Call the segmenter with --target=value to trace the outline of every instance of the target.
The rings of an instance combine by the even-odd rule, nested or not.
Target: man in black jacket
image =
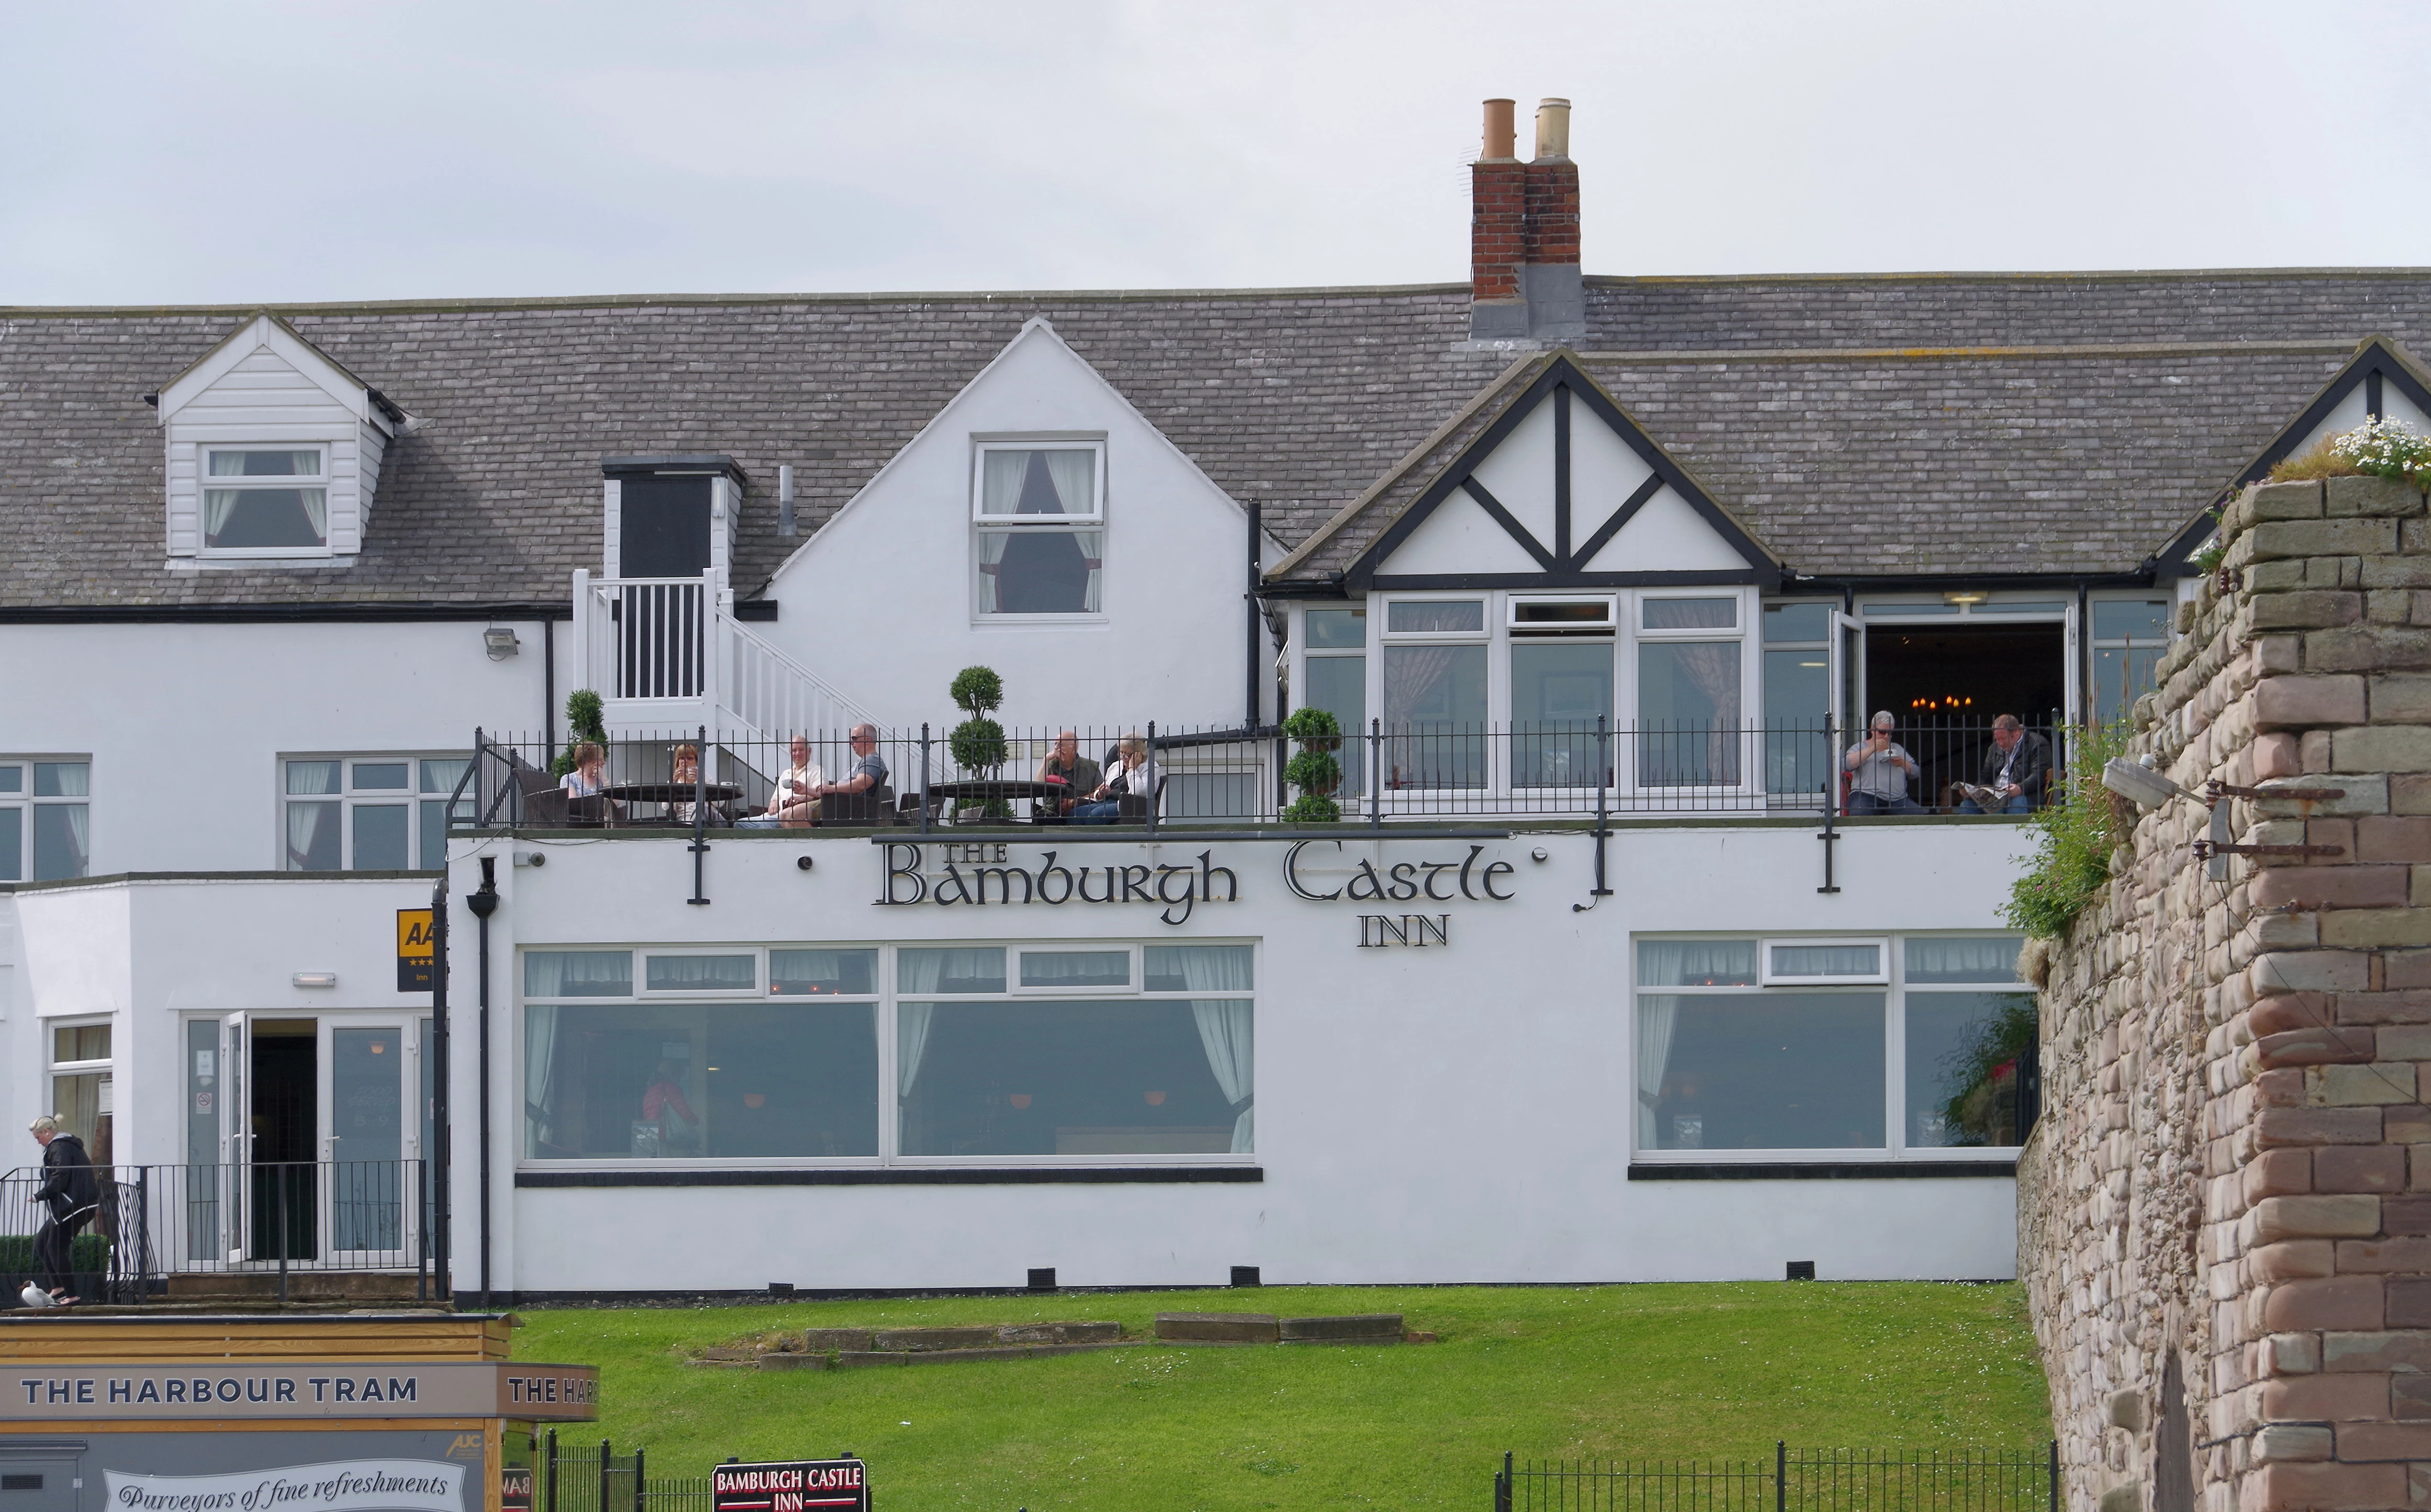
[[[1981,785],[1998,795],[1988,808],[1970,799],[1958,806],[1961,813],[1996,812],[2024,814],[2042,805],[2051,765],[2049,746],[2039,736],[2023,729],[2016,716],[2003,713],[1993,722],[1993,745],[1986,753],[1980,778]]]
[[[97,1213],[99,1186],[89,1154],[76,1136],[60,1130],[56,1115],[44,1115],[34,1120],[29,1130],[43,1149],[43,1179],[34,1194],[49,1214],[34,1239],[33,1257],[37,1282],[63,1304],[78,1300],[67,1293],[73,1278],[72,1253],[74,1239]]]

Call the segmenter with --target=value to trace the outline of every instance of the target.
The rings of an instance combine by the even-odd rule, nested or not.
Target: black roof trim
[[[603,457],[600,463],[603,475],[609,477],[667,474],[717,473],[727,475],[738,483],[747,486],[748,476],[732,457],[726,454],[645,454]]]
[[[1366,586],[1372,591],[1566,588],[1632,588],[1735,586],[1770,582],[1769,575],[1755,569],[1734,571],[1633,572],[1609,573],[1549,572],[1538,573],[1379,574],[1369,579]]]

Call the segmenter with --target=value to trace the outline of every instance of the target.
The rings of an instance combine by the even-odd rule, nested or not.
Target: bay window
[[[2035,1040],[2035,995],[2015,977],[2020,939],[2013,936],[1910,936],[1903,939],[1641,939],[1636,943],[1635,1037],[1637,1155],[1660,1161],[1812,1156],[1827,1152],[1867,1152],[1890,1158],[1954,1149],[2008,1150],[2021,1143],[2032,1104],[2020,1094]]]
[[[977,452],[973,501],[977,558],[975,580],[976,612],[982,617],[1047,615],[1073,616],[1100,614],[1105,532],[1102,440],[981,444]]]

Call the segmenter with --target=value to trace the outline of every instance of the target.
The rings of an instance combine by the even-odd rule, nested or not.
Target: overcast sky
[[[2420,123],[2431,8],[2419,4],[1757,4],[1351,3],[1251,0],[1162,4],[529,4],[517,0],[92,5],[0,0],[0,304],[228,302],[629,292],[1252,286],[1449,281],[1466,277],[1467,172],[1485,95],[1519,99],[1523,153],[1538,96],[1572,98],[1589,274],[2431,264],[2431,170]]]

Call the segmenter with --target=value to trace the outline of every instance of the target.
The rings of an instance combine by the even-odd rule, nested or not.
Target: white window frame
[[[1107,440],[1102,435],[1040,434],[974,436],[969,505],[971,523],[969,547],[973,623],[991,627],[1105,623],[1108,618],[1104,606],[1112,541],[1107,517],[1108,477]],[[1099,535],[1098,579],[1099,609],[1054,613],[1015,613],[979,609],[981,573],[981,540],[984,536],[1093,531]],[[1093,456],[1092,505],[1088,514],[1026,515],[991,515],[983,512],[986,457],[994,452],[1087,451]]]
[[[96,1117],[109,1116],[114,1120],[114,1061],[120,1039],[112,1015],[81,1015],[42,1020],[43,1079],[41,1094],[44,1112],[57,1112],[59,1100],[54,1086],[57,1077],[98,1074],[102,1079],[96,1096]],[[61,1030],[102,1027],[110,1029],[111,1054],[99,1059],[57,1060],[57,1034]],[[74,1131],[89,1137],[98,1132],[93,1131]]]
[[[12,789],[0,789],[0,809],[17,813],[19,833],[16,855],[6,858],[14,871],[1,880],[22,882],[34,881],[37,808],[51,806],[84,806],[87,811],[86,864],[77,878],[92,875],[92,757],[88,755],[57,754],[0,756],[0,771],[13,771],[17,786]],[[38,765],[84,765],[87,792],[81,796],[39,797],[35,790],[35,770]]]
[[[1618,594],[1509,593],[1505,607],[1505,624],[1512,639],[1613,639],[1619,631]],[[1521,607],[1533,605],[1591,605],[1602,607],[1604,618],[1600,622],[1523,623],[1520,616]]]
[[[1761,599],[1753,589],[1734,584],[1642,590],[1627,595],[1627,630],[1616,651],[1616,727],[1630,734],[1613,763],[1620,789],[1643,798],[1687,799],[1751,794],[1765,783],[1762,736]],[[1738,649],[1739,713],[1737,731],[1739,780],[1735,784],[1648,785],[1639,772],[1637,732],[1643,724],[1638,647],[1647,643],[1735,643]],[[1733,626],[1646,629],[1646,606],[1659,600],[1727,600],[1735,606]]]
[[[1886,985],[1890,980],[1890,941],[1888,937],[1774,937],[1758,939],[1759,987]],[[1777,946],[1795,948],[1870,947],[1875,950],[1879,969],[1873,973],[1816,975],[1775,973],[1772,964],[1772,950]]]
[[[2088,714],[2093,719],[2107,719],[2124,716],[2092,706],[2099,689],[2096,672],[2102,651],[2154,651],[2165,654],[2174,639],[2175,595],[2168,589],[2157,589],[2132,592],[2109,592],[2090,594],[2087,599],[2084,632],[2087,647],[2087,686],[2086,699]],[[2096,635],[2100,608],[2104,603],[2162,604],[2162,628],[2158,637],[2105,637]],[[2151,689],[2136,690],[2127,700],[2131,709],[2134,700]]]
[[[1911,994],[1947,993],[2035,995],[2028,983],[1939,983],[1910,985],[1905,978],[1905,942],[1918,938],[2012,938],[2015,932],[1998,929],[1906,931],[1881,937],[1758,935],[1746,931],[1695,934],[1665,932],[1634,936],[1630,949],[1629,1088],[1634,1106],[1637,1088],[1637,1002],[1646,995],[1685,998],[1761,995],[1775,989],[1765,980],[1771,945],[1881,943],[1888,980],[1853,981],[1797,978],[1781,986],[1802,991],[1882,996],[1886,1143],[1882,1146],[1685,1150],[1639,1147],[1635,1118],[1630,1119],[1630,1158],[1634,1163],[1654,1165],[1834,1165],[1959,1163],[2015,1159],[2023,1145],[1937,1146],[1909,1143],[1906,1100],[1907,1005]],[[1715,987],[1639,985],[1638,948],[1648,941],[1752,939],[1757,949],[1757,984]]]
[[[1144,966],[1140,945],[1128,943],[1059,941],[1055,942],[1029,942],[1008,947],[1007,994],[1011,995],[1059,999],[1109,996],[1130,997],[1144,993]],[[1128,961],[1128,977],[1121,987],[1024,986],[1021,981],[1020,955],[1026,951],[1047,954],[1100,954],[1124,953]]]
[[[657,947],[637,952],[633,991],[636,1000],[704,999],[709,1000],[784,1000],[795,995],[770,992],[765,948],[702,945],[686,947]],[[655,989],[648,986],[649,963],[655,957],[729,956],[752,960],[752,984],[743,988],[696,987]]]
[[[196,441],[194,505],[197,557],[214,559],[262,560],[329,557],[337,555],[332,548],[330,520],[338,489],[331,465],[336,442],[318,439],[302,440],[223,442]],[[207,493],[215,490],[255,490],[317,488],[324,493],[322,540],[314,546],[222,548],[210,545],[203,524],[208,513]],[[308,475],[214,478],[210,470],[210,456],[216,452],[294,451],[314,450],[320,458],[317,473]]]
[[[923,992],[914,1001],[1005,1005],[1042,1000],[1170,1002],[1219,998],[1261,1001],[1262,987],[1237,991],[1149,990],[1145,984],[1145,950],[1153,944],[1235,945],[1250,949],[1252,984],[1266,980],[1262,941],[1255,939],[1193,937],[1183,939],[887,939],[651,943],[538,942],[520,948],[511,966],[515,1005],[509,1050],[512,1085],[525,1086],[526,1030],[521,1007],[536,1005],[576,1009],[599,1006],[698,1004],[710,1007],[750,1005],[783,1006],[869,1005],[878,1039],[878,1155],[844,1156],[593,1156],[535,1160],[528,1152],[520,1126],[513,1137],[517,1171],[788,1170],[889,1168],[1056,1168],[1260,1166],[1260,1155],[1216,1153],[1042,1155],[906,1155],[901,1153],[901,1100],[897,1082],[899,1044],[897,953],[907,949],[1000,949],[1006,952],[1005,989],[972,993]],[[524,953],[562,951],[631,951],[635,967],[632,991],[620,995],[531,997],[525,995]],[[865,994],[780,994],[769,991],[769,952],[780,950],[877,951],[874,990]],[[1128,951],[1133,986],[1124,989],[1020,989],[1017,951],[1023,950]],[[753,992],[647,990],[645,959],[653,955],[757,955]]]
[[[274,763],[275,870],[306,873],[290,854],[288,806],[293,802],[338,802],[341,865],[334,871],[306,874],[339,874],[355,871],[353,810],[357,806],[407,807],[407,871],[428,871],[420,864],[425,844],[426,804],[445,805],[450,795],[421,790],[422,761],[432,760],[470,762],[471,752],[425,751],[410,752],[281,753]],[[326,794],[294,793],[288,791],[288,770],[291,762],[340,762],[340,789]],[[355,764],[406,764],[407,785],[399,789],[357,789],[354,785]],[[472,798],[469,789],[458,807],[468,816]]]

